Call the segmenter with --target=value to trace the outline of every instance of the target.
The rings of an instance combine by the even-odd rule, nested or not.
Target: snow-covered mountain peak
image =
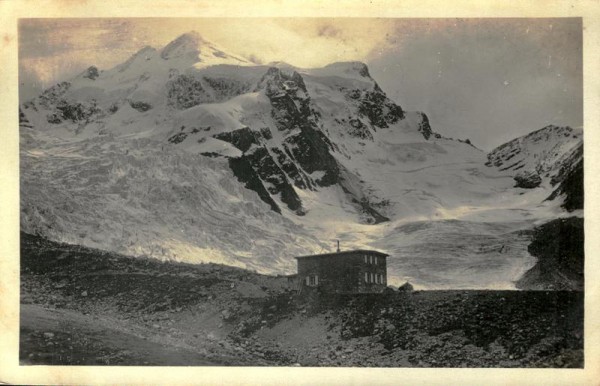
[[[180,36],[166,45],[161,51],[160,56],[166,60],[189,55],[196,56],[200,53],[200,46],[206,43],[199,33],[192,31]]]
[[[221,64],[248,65],[253,64],[239,56],[227,53],[215,44],[206,40],[197,31],[191,31],[180,36],[166,45],[160,52],[160,57],[164,60],[188,60],[196,64],[195,67],[204,67],[212,65]]]
[[[357,76],[364,78],[371,78],[369,72],[368,67],[365,63],[357,61],[352,61],[348,62],[338,62],[332,63],[324,67],[320,71],[320,73],[323,74],[330,72],[333,74],[343,74],[351,76]]]

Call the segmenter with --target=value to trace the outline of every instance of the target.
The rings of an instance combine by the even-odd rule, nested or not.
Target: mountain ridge
[[[449,139],[433,130],[425,113],[407,111],[390,99],[371,76],[366,63],[342,62],[315,69],[303,69],[284,64],[275,65],[231,64],[236,55],[215,55],[218,46],[188,35],[167,49],[166,60],[160,56],[163,49],[143,48],[125,62],[103,72],[92,66],[74,78],[60,83],[20,106],[21,166],[21,230],[60,241],[134,255],[192,262],[218,262],[266,272],[294,272],[293,256],[325,251],[334,239],[340,239],[344,248],[377,248],[396,255],[390,271],[391,282],[409,280],[418,287],[507,288],[533,263],[522,239],[510,241],[511,233],[530,228],[535,223],[561,214],[558,201],[544,201],[552,192],[551,177],[559,175],[560,156],[547,179],[538,189],[514,189],[514,171],[486,165],[486,154],[466,141]],[[410,261],[417,258],[445,268],[436,279],[423,273],[423,267]],[[418,241],[400,228],[425,221],[435,222],[435,227],[422,229]],[[520,252],[496,266],[485,267],[483,263],[505,258],[500,251],[503,241]],[[452,253],[444,242],[424,244],[432,235],[452,241]],[[208,52],[210,59],[198,63],[197,46],[200,58]],[[456,231],[469,237],[456,238]]]

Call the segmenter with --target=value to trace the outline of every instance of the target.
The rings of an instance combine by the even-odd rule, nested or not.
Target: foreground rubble
[[[583,367],[583,293],[564,291],[392,291],[378,295],[341,295],[297,294],[289,288],[287,278],[261,275],[240,269],[211,264],[192,265],[131,258],[82,247],[54,243],[34,236],[22,234],[21,287],[21,340],[20,359],[22,364],[137,365],[330,366],[407,367]]]

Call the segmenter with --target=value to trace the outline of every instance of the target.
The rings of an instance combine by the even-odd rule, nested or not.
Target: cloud
[[[386,32],[394,26],[388,19],[377,20],[371,19],[271,18],[257,19],[253,18],[175,19],[148,18],[144,19],[24,19],[20,26],[22,62],[31,64],[31,59],[38,58],[34,69],[47,80],[53,73],[60,77],[60,73],[44,67],[43,62],[50,68],[58,61],[65,63],[69,61],[74,65],[86,62],[85,66],[94,64],[102,68],[110,67],[124,60],[122,53],[128,51],[130,55],[146,45],[162,47],[183,33],[196,29],[207,40],[215,42],[231,53],[256,59],[262,62],[283,61],[302,67],[318,67],[337,61],[363,60],[371,50],[385,40]]]
[[[264,61],[260,58],[254,54],[251,54],[246,57],[246,58],[253,63],[260,65],[264,64]]]
[[[44,88],[76,74],[91,65],[96,65],[102,68],[112,67],[116,64],[125,60],[138,49],[139,44],[134,41],[130,31],[130,26],[128,22],[116,19],[21,19],[19,27],[19,58],[20,73],[31,78],[24,81],[30,82],[39,82]]]

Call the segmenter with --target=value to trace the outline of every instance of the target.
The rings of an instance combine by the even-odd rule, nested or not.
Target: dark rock
[[[352,136],[358,138],[370,140],[373,141],[373,135],[369,129],[361,120],[353,118],[349,120],[350,127],[347,132]]]
[[[436,134],[435,138],[439,138],[442,137],[438,134],[433,132],[430,125],[427,115],[421,112],[420,111],[421,121],[419,124],[419,132],[421,132],[424,138],[427,140],[434,134]]]
[[[214,152],[204,152],[200,154],[203,156],[205,156],[211,158],[216,158],[221,157],[221,154]]]
[[[553,220],[535,229],[531,244],[528,247],[528,252],[539,259],[536,265],[528,271],[516,282],[516,286],[521,289],[546,290],[583,290],[584,282],[584,222],[582,218],[572,217],[570,218]]]
[[[280,194],[281,200],[292,210],[299,214],[303,214],[301,200],[289,182],[285,174],[273,159],[268,151],[265,147],[257,148],[252,152],[243,156],[252,165],[255,172],[262,180],[271,184],[269,190],[271,194]]]
[[[55,113],[54,113],[47,115],[47,117],[46,118],[48,123],[57,124],[61,123],[62,121],[60,117]]]
[[[83,75],[83,77],[91,80],[95,80],[99,75],[99,73],[98,68],[94,66],[91,66],[87,69],[86,69]]]
[[[204,103],[209,103],[214,101],[210,93],[205,90],[201,81],[190,75],[178,75],[167,82],[166,87],[167,88],[168,104],[180,110],[186,109]]]
[[[551,179],[551,185],[560,184],[546,200],[552,200],[559,196],[563,196],[564,200],[562,207],[570,212],[579,209],[583,209],[584,201],[584,183],[583,160],[583,143],[567,158],[556,176]]]
[[[22,110],[20,106],[19,108],[19,124],[20,126],[31,127],[30,123],[26,116]],[[50,123],[52,123],[51,121]]]
[[[310,178],[300,169],[296,165],[288,155],[289,151],[286,147],[287,153],[276,147],[271,148],[271,150],[277,157],[277,161],[285,173],[293,182],[296,187],[303,189],[312,189],[313,185]]]
[[[329,186],[338,182],[339,168],[337,163],[329,151],[333,146],[329,140],[318,128],[319,119],[310,108],[310,99],[308,95],[301,75],[294,71],[290,77],[277,68],[271,67],[257,85],[257,90],[264,89],[266,95],[269,99],[272,107],[271,114],[279,130],[288,133],[295,129],[300,132],[291,135],[286,138],[288,156],[298,162],[304,171],[310,174],[316,171],[322,171],[326,174],[316,183],[320,186]]]
[[[404,283],[406,284],[401,285],[398,289],[398,291],[403,292],[411,292],[415,289],[414,288],[409,282]]]
[[[391,124],[395,123],[399,120],[404,118],[404,112],[399,106],[387,98],[386,94],[382,91],[376,83],[372,91],[362,91],[359,100],[358,110],[359,114],[366,116],[374,127],[381,128],[387,128]]]
[[[265,188],[257,174],[253,169],[252,165],[246,157],[241,157],[237,158],[228,158],[229,166],[238,180],[244,183],[246,188],[255,191],[259,195],[260,199],[269,205],[274,212],[281,213],[280,209]]]
[[[139,101],[131,101],[130,99],[129,103],[132,108],[140,112],[144,112],[149,110],[152,109],[153,106],[150,104],[145,102]]]
[[[260,133],[263,138],[267,140],[272,139],[272,134],[269,128],[267,127],[265,127],[260,129]]]
[[[536,172],[530,171],[522,171],[515,176],[514,179],[516,183],[515,187],[519,188],[532,189],[537,187],[541,184],[542,180],[540,176]]]
[[[119,108],[118,104],[116,103],[112,104],[108,109],[109,113],[113,114],[117,112]]]
[[[358,202],[363,213],[369,216],[366,223],[373,224],[377,224],[391,220],[389,218],[383,215],[373,208],[373,204],[365,197]]]
[[[320,186],[326,187],[335,184],[339,181],[340,168],[335,159],[329,151],[328,141],[323,133],[309,125],[304,125],[300,133],[287,137],[285,143],[291,145],[291,152],[293,157],[307,173],[311,174],[317,171],[321,171],[325,174],[315,183]]]
[[[259,142],[257,136],[259,135],[247,127],[227,132],[220,133],[213,136],[215,138],[230,143],[243,152],[246,152],[253,144],[258,146]]]
[[[87,122],[92,116],[102,112],[96,105],[96,101],[92,100],[88,102],[73,102],[63,99],[59,99],[54,101],[56,103],[54,107],[55,111],[47,116],[47,121],[50,123],[57,124],[67,120],[74,123],[81,122]]]
[[[221,102],[239,95],[249,92],[251,88],[251,83],[224,77],[211,77],[205,76],[201,79],[211,88],[215,102]]]
[[[59,101],[70,88],[72,84],[69,82],[62,82],[51,87],[43,92],[38,98],[39,104],[44,107],[49,109]]]
[[[181,143],[182,142],[187,138],[188,134],[186,133],[178,133],[168,138],[168,140],[169,142],[175,144]]]

